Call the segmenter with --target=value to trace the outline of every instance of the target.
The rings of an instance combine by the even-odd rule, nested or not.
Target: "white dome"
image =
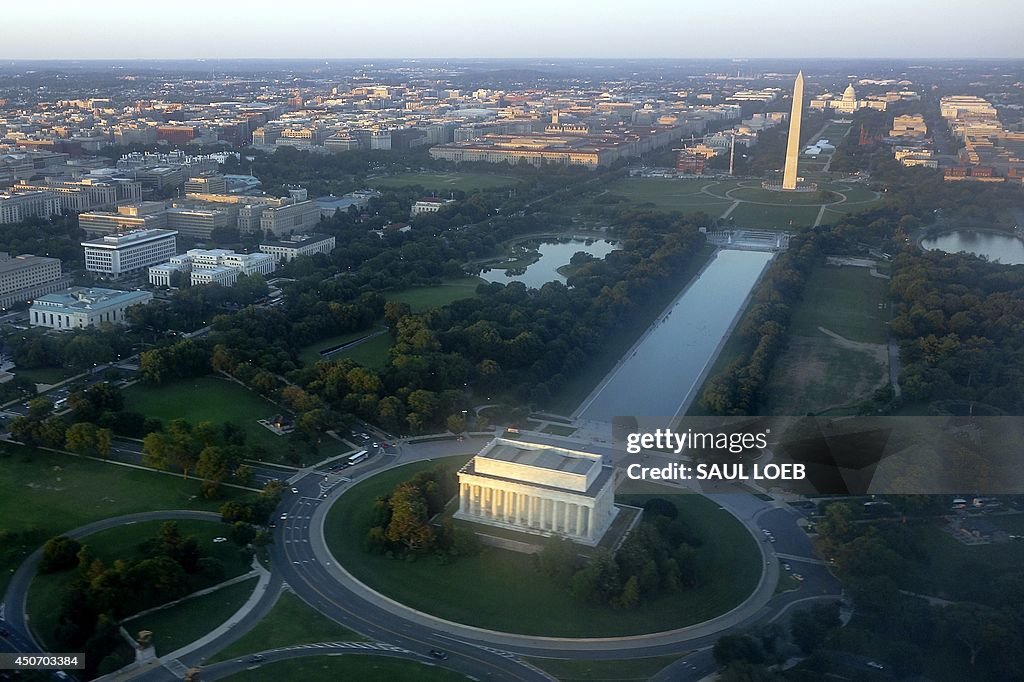
[[[847,88],[844,90],[843,97],[844,100],[852,101],[856,99],[856,93],[854,87],[850,83]]]

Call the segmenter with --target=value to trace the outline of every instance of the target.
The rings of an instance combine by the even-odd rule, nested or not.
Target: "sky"
[[[348,0],[227,1],[203,0],[78,2],[54,0],[34,0],[0,8],[0,59],[355,58],[577,57],[586,58],[756,58],[761,57],[1024,58],[1024,3],[1019,0],[857,0],[842,3],[823,0],[590,0],[380,0],[371,3]]]

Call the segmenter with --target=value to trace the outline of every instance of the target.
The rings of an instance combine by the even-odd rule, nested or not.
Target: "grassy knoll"
[[[548,411],[554,413],[569,414],[581,403],[638,339],[685,286],[709,260],[715,248],[707,244],[703,250],[695,254],[687,268],[675,282],[662,288],[657,295],[652,296],[641,304],[633,317],[634,323],[617,327],[605,335],[602,347],[591,356],[583,369],[576,375],[568,379],[558,392],[553,395]]]
[[[737,227],[758,228],[773,228],[790,229],[812,226],[819,212],[819,205],[808,206],[804,205],[782,206],[743,202],[730,213],[729,217]]]
[[[235,423],[246,432],[246,444],[264,446],[271,454],[272,458],[281,459],[288,448],[287,438],[273,433],[257,423],[258,419],[268,418],[281,412],[281,408],[235,382],[212,375],[155,386],[138,383],[124,390],[125,402],[134,410],[167,421],[182,417],[193,424],[203,421],[219,424],[229,421]]]
[[[207,663],[222,661],[262,651],[294,645],[323,642],[364,640],[364,638],[329,619],[307,605],[299,598],[290,592],[285,591],[269,613],[254,627],[239,639],[210,659]]]
[[[455,279],[444,279],[441,284],[434,286],[409,288],[385,293],[386,299],[409,304],[414,312],[421,312],[446,305],[454,301],[476,296],[476,287],[485,281],[477,277],[468,277]]]
[[[373,178],[369,180],[368,184],[376,188],[394,188],[412,186],[420,186],[427,190],[456,190],[465,192],[481,189],[490,189],[513,186],[519,183],[518,179],[505,175],[475,172],[456,172],[448,173],[424,172],[422,173],[404,173]]]
[[[819,336],[818,326],[823,327],[853,341],[873,343],[884,343],[887,337],[886,326],[889,315],[888,308],[879,309],[878,305],[887,300],[888,280],[872,276],[868,268],[850,267],[819,266],[812,271],[804,290],[803,300],[794,308],[790,331],[792,335],[805,336]]]
[[[198,509],[215,511],[223,500],[207,500],[199,496],[198,482],[171,476],[78,458],[4,443],[0,445],[0,530],[18,534],[0,540],[0,594],[2,594],[12,573],[25,557],[51,537],[96,520],[131,513],[161,509]],[[224,495],[231,496],[232,492],[226,488]]]
[[[209,593],[191,598],[169,607],[155,611],[124,623],[131,635],[141,630],[151,630],[154,634],[154,642],[158,656],[168,654],[202,637],[229,619],[249,598],[258,582],[255,577]]]
[[[666,495],[680,509],[680,516],[704,543],[697,551],[698,588],[661,596],[628,611],[577,602],[567,589],[557,586],[539,572],[530,556],[487,547],[476,557],[463,557],[446,565],[429,556],[408,562],[366,553],[363,549],[375,499],[418,472],[443,462],[453,471],[467,459],[463,456],[411,464],[378,474],[354,487],[337,502],[328,514],[325,530],[330,550],[358,579],[397,600],[440,617],[491,629],[550,636],[616,636],[670,629],[700,622],[731,609],[749,595],[758,581],[761,570],[759,548],[741,524],[708,499],[697,495]],[[622,501],[641,505],[650,495],[626,495]]]
[[[370,369],[379,370],[384,368],[387,363],[392,342],[390,335],[384,334],[368,340],[336,355],[335,358],[349,358]]]
[[[643,682],[650,679],[661,670],[679,659],[683,655],[669,655],[665,656],[615,660],[565,660],[528,657],[527,661],[555,677],[561,682],[605,681],[624,682]]]
[[[306,346],[299,352],[299,358],[303,365],[311,365],[321,359],[320,351],[337,347],[356,340],[374,333],[380,329],[380,327],[373,327],[368,329],[338,335],[317,341]]]
[[[27,608],[29,619],[36,634],[45,642],[49,641],[57,625],[57,621],[64,596],[77,577],[77,569],[56,573],[38,574],[33,580],[29,589]],[[96,533],[79,541],[88,546],[95,556],[109,566],[115,561],[139,556],[139,545],[156,536],[163,521],[148,521],[118,527]],[[237,546],[230,542],[214,543],[213,539],[224,535],[227,530],[226,525],[216,521],[177,520],[182,537],[195,536],[199,541],[203,555],[219,559],[225,566],[225,579],[246,573],[250,570],[249,561],[242,556]],[[197,582],[192,589],[201,589],[210,585]]]
[[[624,178],[608,185],[607,191],[610,196],[621,198],[636,204],[652,204],[660,210],[688,213],[703,211],[712,215],[720,214],[732,203],[728,198],[714,196],[701,192],[701,188],[710,184],[715,194],[723,194],[729,187],[720,188],[713,180],[691,179],[637,178]]]
[[[283,680],[301,680],[305,682],[336,682],[340,680],[358,680],[362,682],[453,682],[464,681],[468,678],[449,670],[432,665],[381,656],[355,654],[339,656],[315,656],[292,659],[263,665],[256,669],[238,673],[224,679],[231,682],[279,682]]]

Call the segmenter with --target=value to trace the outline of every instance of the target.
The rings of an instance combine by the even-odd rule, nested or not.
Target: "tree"
[[[466,429],[466,418],[464,414],[460,413],[455,413],[448,416],[446,423],[447,429],[453,433],[458,434],[463,433]]]
[[[78,554],[81,549],[80,542],[62,535],[48,540],[44,546],[42,557],[40,561],[40,572],[47,573],[61,571],[75,567],[78,563]]]
[[[87,422],[81,422],[70,425],[65,434],[65,447],[72,452],[84,455],[94,455],[98,454],[97,440],[97,428],[94,424]]]
[[[428,550],[432,545],[434,533],[428,523],[427,512],[427,504],[420,491],[414,484],[408,482],[398,487],[389,499],[392,512],[391,520],[386,531],[388,541],[402,545],[410,552],[420,552]]]
[[[714,645],[713,652],[716,662],[723,667],[735,662],[740,662],[758,664],[764,662],[764,654],[758,642],[746,634],[730,634],[721,636]]]
[[[95,441],[96,454],[104,459],[108,458],[111,452],[113,439],[113,433],[111,429],[107,428],[100,428],[96,430]]]
[[[838,602],[829,604],[818,604],[806,610],[799,611],[792,616],[790,624],[790,630],[793,640],[806,655],[810,655],[813,651],[820,647],[832,630],[838,628],[840,624]]]

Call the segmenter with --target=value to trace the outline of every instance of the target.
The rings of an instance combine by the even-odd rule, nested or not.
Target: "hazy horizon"
[[[136,2],[109,2],[99,14],[92,5],[67,5],[56,0],[40,0],[3,9],[7,29],[0,61],[60,60],[289,59],[750,59],[887,59],[1016,59],[1024,56],[1017,33],[1024,24],[1024,5],[1010,0],[988,0],[951,6],[916,0],[893,4],[877,0],[863,0],[855,6],[832,7],[808,0],[793,0],[780,7],[753,0],[691,8],[666,0],[654,0],[641,8],[604,1],[581,4],[562,4],[525,0],[512,6],[491,7],[447,0],[430,3],[394,0],[385,12],[370,4],[325,8],[319,3],[300,0],[289,4],[257,2],[244,6],[217,6],[190,0],[152,6]],[[973,25],[985,28],[984,39],[964,40],[964,29]]]

